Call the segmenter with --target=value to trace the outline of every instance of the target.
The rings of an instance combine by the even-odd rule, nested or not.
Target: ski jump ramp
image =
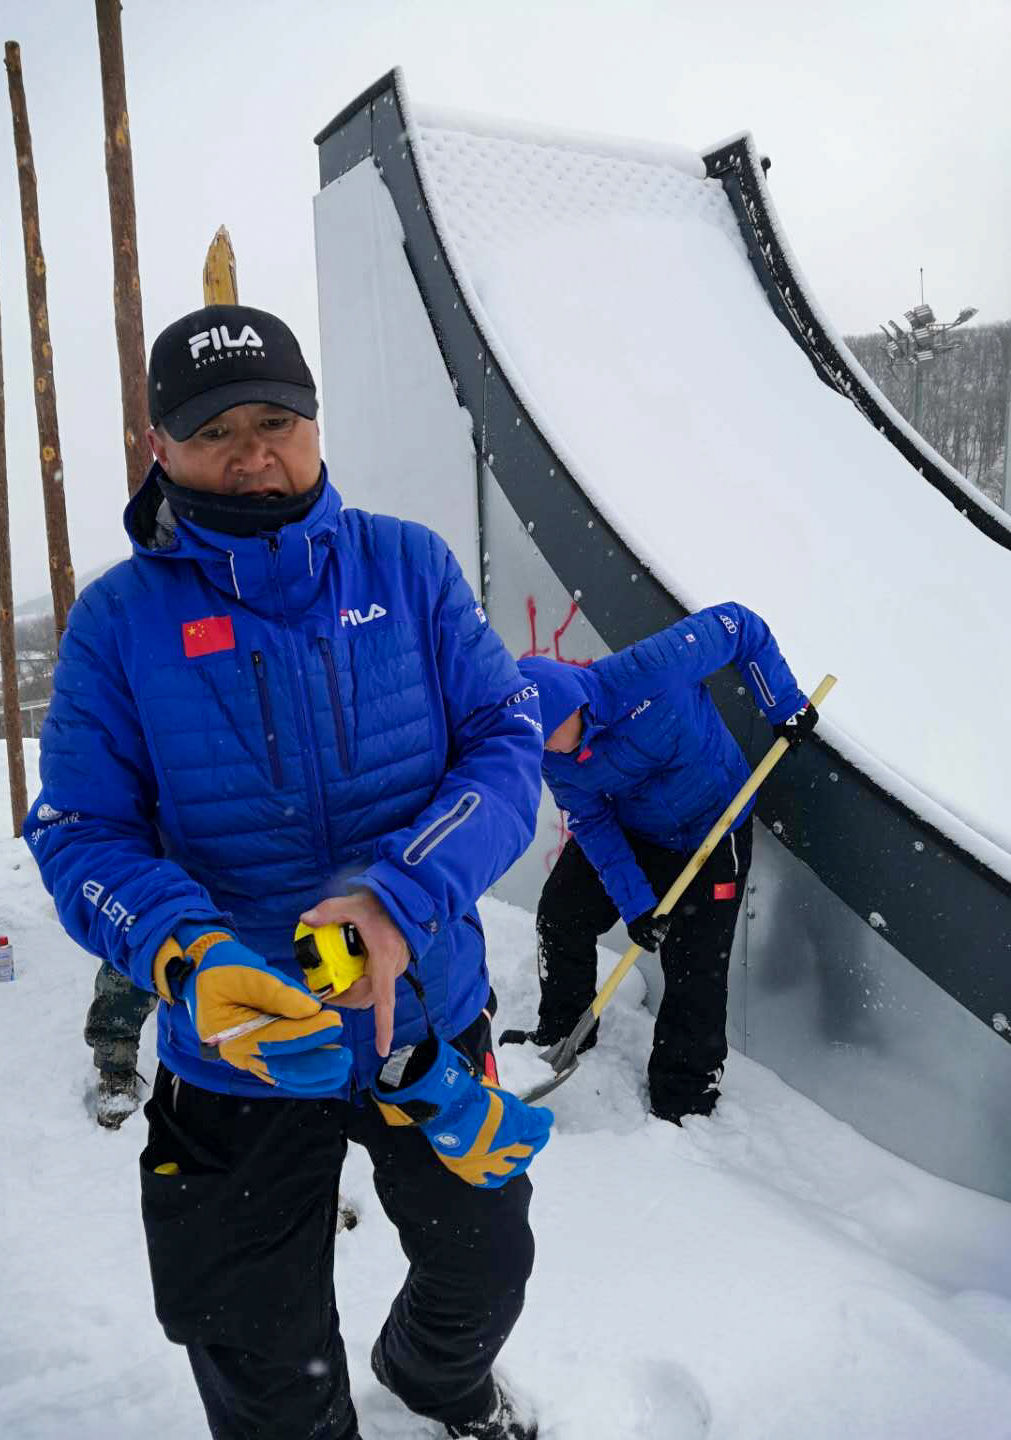
[[[326,438],[332,473],[347,502],[420,520],[444,533],[510,649],[583,662],[636,640],[701,606],[737,599],[765,616],[805,689],[830,670],[840,676],[815,740],[782,763],[760,796],[755,864],[731,965],[731,1043],[881,1143],[938,1174],[1011,1199],[1011,1051],[1001,1017],[1011,1014],[1011,775],[1005,735],[1011,692],[1004,631],[1011,608],[1011,530],[1006,516],[924,444],[878,392],[820,312],[782,236],[760,160],[749,135],[698,152],[540,131],[409,107],[400,72],[391,72],[351,104],[317,137],[322,185],[315,206]],[[547,799],[534,846],[502,882],[499,893],[532,909],[565,832]],[[723,714],[754,763],[771,735],[729,670],[712,681]]]

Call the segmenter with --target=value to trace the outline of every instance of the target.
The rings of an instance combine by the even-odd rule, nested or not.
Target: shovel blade
[[[547,1062],[556,1073],[569,1069],[574,1063],[578,1063],[577,1047],[572,1034],[539,1052],[538,1058]]]
[[[539,1058],[547,1062],[555,1073],[552,1079],[534,1087],[520,1098],[525,1102],[529,1103],[551,1092],[571,1076],[579,1065],[579,1047],[593,1028],[598,1018],[591,1005],[580,1017],[570,1035],[550,1046],[540,1053]]]
[[[519,1097],[525,1103],[534,1103],[553,1091],[573,1074],[579,1063],[578,1057],[574,1057],[570,1065],[556,1072],[550,1079],[532,1088]]]

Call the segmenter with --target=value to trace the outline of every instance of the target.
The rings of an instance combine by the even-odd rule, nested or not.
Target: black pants
[[[393,1386],[411,1410],[447,1423],[460,1424],[484,1415],[493,1401],[491,1366],[521,1311],[534,1245],[527,1219],[531,1188],[526,1175],[490,1192],[469,1186],[440,1164],[423,1134],[412,1128],[389,1128],[368,1098],[362,1106],[336,1101],[256,1100],[220,1095],[183,1083],[161,1067],[147,1111],[150,1142],[141,1157],[142,1203],[157,1314],[170,1340],[186,1345],[212,1434],[218,1440],[358,1440],[333,1285],[338,1183],[349,1140],[365,1145],[372,1157],[379,1200],[398,1230],[410,1270],[380,1335],[384,1364]],[[484,1014],[455,1042],[481,1064],[490,1047],[490,1025]],[[156,1165],[177,1163],[179,1175],[156,1174]]]
[[[673,922],[660,952],[665,988],[657,1017],[648,1074],[652,1108],[667,1117],[711,1109],[716,1079],[727,1053],[726,1020],[729,957],[751,857],[753,824],[749,818],[737,831],[723,839],[673,911]],[[596,989],[596,940],[620,918],[616,907],[608,896],[598,874],[574,839],[569,840],[544,886],[537,914],[539,972],[541,988],[540,1019],[546,1030],[566,1035],[592,1000]],[[664,895],[690,857],[629,835],[634,854],[658,899]]]

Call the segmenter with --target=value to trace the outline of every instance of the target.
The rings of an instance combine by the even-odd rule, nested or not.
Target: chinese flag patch
[[[196,658],[220,651],[236,649],[231,616],[212,617],[182,623],[182,634],[185,657]]]
[[[736,896],[736,882],[726,882],[724,883],[715,883],[713,889],[713,899],[719,901],[733,900]]]

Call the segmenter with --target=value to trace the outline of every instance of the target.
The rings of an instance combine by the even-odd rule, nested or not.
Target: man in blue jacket
[[[621,917],[633,942],[660,955],[665,984],[648,1071],[652,1113],[678,1124],[684,1115],[712,1113],[725,1060],[728,962],[751,856],[753,806],[746,808],[669,917],[655,918],[651,912],[750,773],[743,754],[719,715],[704,680],[732,662],[776,731],[796,740],[815,727],[818,714],[800,691],[765,621],[742,605],[730,603],[702,611],[626,649],[583,668],[536,656],[519,662],[525,680],[538,690],[545,741],[542,773],[560,809],[567,813],[571,835],[545,885],[536,918],[541,999],[537,1030],[505,1032],[505,1043],[529,1039],[546,1046],[568,1035],[595,995],[597,939]],[[596,1043],[596,1029],[583,1047]]]
[[[492,1076],[489,981],[476,899],[530,843],[536,815],[541,740],[515,696],[520,676],[440,537],[420,526],[344,508],[320,460],[314,384],[294,336],[277,317],[246,307],[211,306],[176,321],[154,343],[148,379],[155,466],[125,514],[134,555],[85,590],[71,613],[42,740],[42,790],[26,826],[27,838],[68,933],[143,989],[159,994],[159,1073],[148,1108],[149,1143],[141,1159],[142,1201],[157,1312],[170,1339],[186,1345],[213,1436],[236,1440],[359,1440],[332,1288],[338,1175],[350,1139],[369,1147],[382,1203],[398,1229],[411,1269],[372,1354],[375,1374],[417,1412],[444,1422],[451,1435],[520,1440],[536,1432],[518,1419],[490,1367],[520,1311],[533,1253],[522,1145],[468,1157],[468,1185],[400,1109],[389,1124],[366,1094],[384,1065],[431,1035],[453,1041],[475,1071]],[[329,1009],[306,988],[292,950],[298,918],[313,924],[353,922],[368,952],[366,974]],[[250,1034],[249,1020],[279,1017]]]

